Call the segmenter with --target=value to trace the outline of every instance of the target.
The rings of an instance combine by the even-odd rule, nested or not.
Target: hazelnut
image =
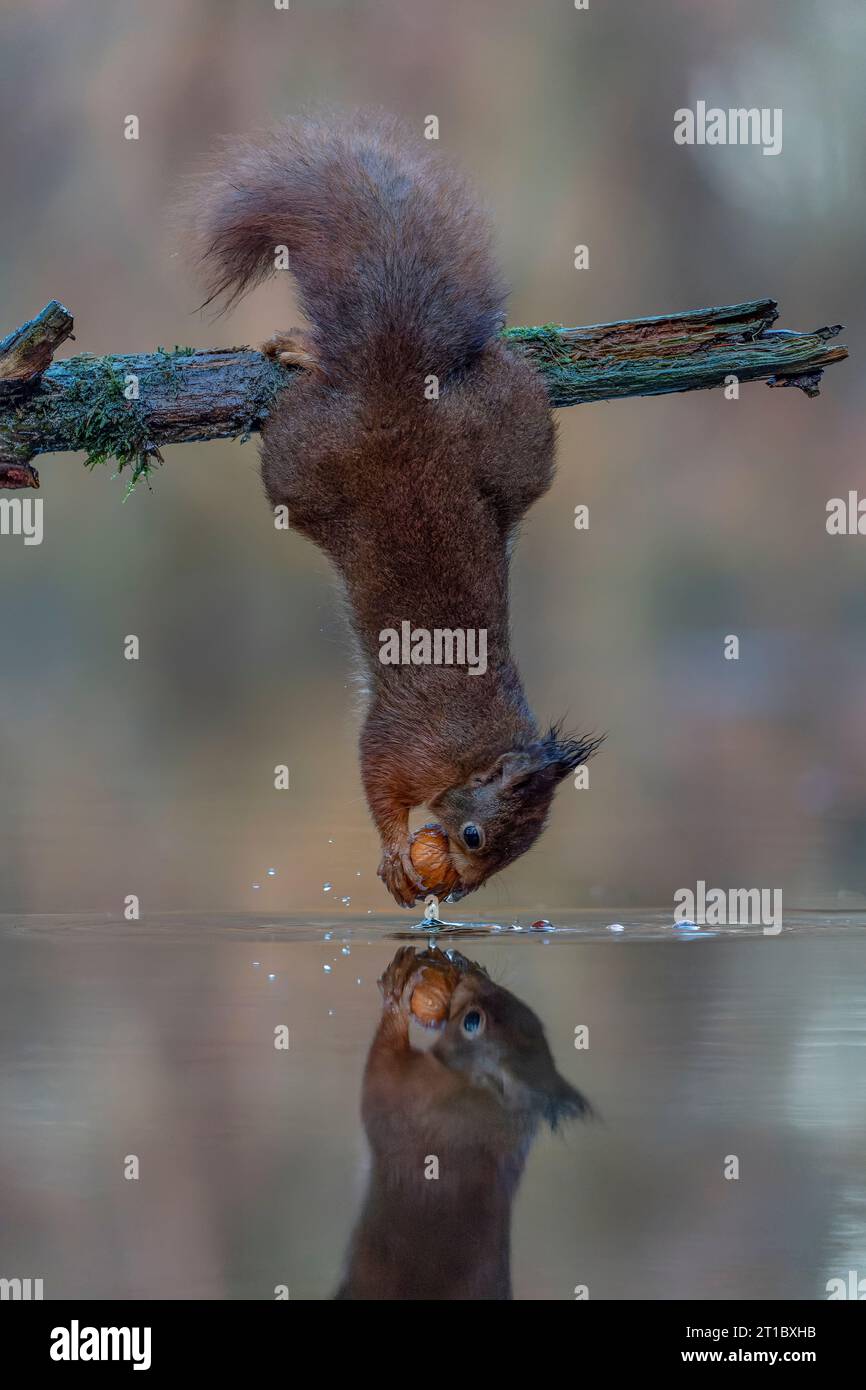
[[[438,895],[446,896],[459,885],[459,876],[450,859],[447,834],[437,825],[431,824],[424,827],[410,838],[410,855],[411,861],[425,889]]]
[[[443,1023],[448,1017],[451,998],[459,977],[457,970],[443,956],[442,960],[424,961],[411,997],[410,1008],[415,1018],[425,1027],[435,1027]]]

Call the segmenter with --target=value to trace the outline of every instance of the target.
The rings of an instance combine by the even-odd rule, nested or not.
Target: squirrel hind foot
[[[314,346],[310,335],[299,329],[292,329],[276,333],[259,347],[262,354],[275,359],[282,365],[299,367],[309,370],[321,370],[314,351]]]

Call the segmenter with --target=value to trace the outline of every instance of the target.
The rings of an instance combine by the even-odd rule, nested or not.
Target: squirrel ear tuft
[[[542,742],[545,753],[545,769],[559,781],[594,756],[604,741],[605,735],[597,736],[566,737],[562,735],[561,726],[553,725]]]
[[[530,780],[539,784],[559,781],[594,755],[604,740],[604,736],[575,738],[563,737],[559,725],[552,726],[545,737],[523,747],[514,748],[499,756],[491,766],[473,776],[472,783],[478,787],[497,781],[504,787],[514,788]]]

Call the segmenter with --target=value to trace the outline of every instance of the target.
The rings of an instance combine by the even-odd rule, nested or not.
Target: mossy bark
[[[0,487],[39,486],[30,460],[41,452],[82,451],[89,466],[114,458],[133,484],[160,461],[162,444],[248,435],[261,427],[278,392],[289,391],[297,367],[284,367],[270,357],[244,347],[203,353],[184,348],[147,354],[74,357],[48,365],[54,346],[71,334],[72,318],[54,301],[37,318],[0,343]],[[545,381],[553,406],[714,388],[733,376],[742,382],[763,379],[773,386],[796,386],[814,396],[824,368],[847,357],[847,348],[827,344],[839,331],[839,325],[804,333],[773,329],[778,307],[771,299],[628,321],[572,328],[550,325],[505,330],[502,341],[534,362]]]

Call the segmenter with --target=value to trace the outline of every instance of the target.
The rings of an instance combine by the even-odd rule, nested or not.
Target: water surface
[[[0,1275],[43,1278],[46,1297],[273,1299],[275,1286],[288,1285],[292,1299],[330,1296],[363,1190],[366,1159],[358,1106],[365,1055],[380,1012],[376,980],[401,940],[426,937],[409,915],[384,919],[166,915],[133,923],[84,915],[0,918]],[[513,1272],[517,1299],[568,1299],[583,1284],[594,1298],[821,1298],[829,1278],[866,1275],[866,919],[844,914],[793,914],[777,938],[750,929],[678,930],[665,913],[573,914],[549,932],[530,931],[532,913],[498,923],[467,922],[446,935],[540,1014],[560,1071],[592,1101],[600,1119],[541,1136],[531,1154],[514,1213]],[[289,1051],[274,1049],[274,1029],[290,1028]],[[589,1027],[589,1049],[575,1050],[575,1028]],[[126,1180],[129,1155],[139,1158],[139,1179]],[[739,1160],[739,1179],[725,1179],[732,1155]]]

